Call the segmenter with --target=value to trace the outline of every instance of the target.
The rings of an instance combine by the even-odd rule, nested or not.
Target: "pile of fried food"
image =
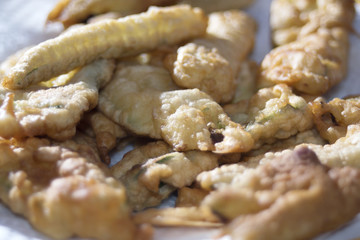
[[[254,19],[238,8],[249,6],[253,1],[171,0],[130,1],[114,0],[61,0],[47,17],[49,22],[60,21],[66,29],[59,36],[17,52],[0,65],[0,200],[15,213],[26,217],[34,228],[55,239],[64,239],[74,236],[99,239],[152,239],[153,226],[181,226],[219,228],[219,237],[228,235],[235,239],[308,239],[336,228],[354,218],[360,210],[360,97],[356,96],[328,101],[322,95],[346,77],[350,34],[355,13],[353,0],[272,0],[270,12],[270,24],[274,46],[259,65],[248,58],[255,44],[257,24]],[[111,163],[111,153],[129,145],[134,147],[120,161]],[[177,194],[176,207],[155,208],[172,194]]]

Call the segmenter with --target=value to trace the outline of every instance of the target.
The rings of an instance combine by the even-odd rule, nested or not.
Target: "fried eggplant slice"
[[[75,236],[87,238],[116,239],[133,239],[135,232],[135,226],[130,218],[130,209],[127,204],[125,190],[121,183],[117,181],[106,172],[97,165],[89,162],[76,152],[60,146],[53,145],[46,139],[29,138],[25,141],[1,140],[0,145],[0,198],[12,211],[27,218],[35,228],[53,238],[63,239]]]
[[[203,151],[212,151],[216,153],[227,153],[244,152],[248,151],[253,147],[254,141],[250,134],[244,130],[240,124],[231,121],[229,117],[224,112],[221,106],[214,101],[205,93],[197,89],[189,89],[187,90],[180,90],[164,92],[160,96],[160,102],[159,107],[154,110],[154,118],[164,140],[174,147],[176,151],[194,150],[197,149]]]
[[[156,226],[160,226],[164,227],[175,226],[200,227],[219,227],[223,225],[220,219],[205,208],[193,207],[177,207],[175,208],[151,209],[145,210],[134,215],[134,221],[138,224],[149,223]]]
[[[153,142],[133,150],[125,155],[123,159],[112,167],[111,170],[114,176],[124,182],[126,187],[130,205],[136,210],[140,210],[146,207],[156,206],[177,188],[188,186],[193,182],[198,174],[203,171],[212,169],[216,167],[219,156],[209,152],[191,151],[182,153],[174,152],[169,145],[162,141]]]
[[[252,18],[244,12],[235,10],[213,13],[209,15],[209,20],[206,37],[198,38],[191,42],[179,48],[176,54],[172,54],[167,57],[167,66],[171,73],[175,82],[180,86],[186,88],[197,88],[207,93],[218,103],[228,102],[234,97],[235,91],[235,79],[242,63],[253,47],[255,38],[256,24],[253,18]]]
[[[283,45],[301,38],[315,32],[320,28],[328,28],[341,27],[348,30],[351,29],[352,22],[355,17],[354,0],[333,0],[329,1],[315,0],[299,0],[295,1],[287,0],[275,0],[271,2],[270,15],[270,25],[272,32],[272,36],[273,42],[276,46]]]
[[[150,6],[155,4],[158,5],[164,5],[169,4],[173,1],[169,0],[149,0],[151,1],[136,0],[128,1],[124,0],[59,0],[55,6],[48,15],[47,20],[49,22],[61,22],[65,28],[71,25],[82,22],[86,20],[91,16],[97,15],[108,12],[114,12],[119,13],[123,15],[127,15],[139,13],[144,11]]]
[[[278,84],[273,87],[260,89],[250,100],[248,111],[249,119],[246,129],[252,136],[256,143],[255,149],[262,145],[261,144],[274,142],[277,139],[284,139],[303,131],[310,129],[313,125],[313,120],[310,108],[303,98],[294,94],[288,86],[284,84]]]
[[[77,67],[87,64],[99,58],[116,58],[130,55],[134,55],[154,49],[160,45],[169,45],[178,43],[185,40],[203,35],[205,33],[207,24],[207,18],[201,10],[197,8],[195,9],[185,5],[160,8],[155,7],[151,7],[147,12],[133,15],[115,20],[102,21],[71,30],[55,38],[46,41],[28,50],[4,78],[2,84],[9,88],[23,88],[31,84],[49,79],[53,77],[70,71]]]
[[[338,139],[346,135],[347,127],[353,124],[360,124],[360,97],[356,97],[350,98],[345,99],[335,98],[327,103],[324,98],[320,97],[309,103],[314,117],[314,122],[317,129],[320,133],[323,138],[327,140],[331,143],[333,143]]]
[[[351,220],[360,210],[359,204],[360,200],[360,173],[358,169],[348,167],[331,169],[320,163],[314,152],[305,147],[293,151],[289,151],[278,157],[253,169],[247,169],[242,174],[238,174],[231,184],[209,194],[205,199],[202,206],[209,206],[212,211],[226,219],[233,220],[229,225],[224,228],[222,234],[227,235],[234,239],[310,239],[324,232],[332,230]]]
[[[298,40],[281,46],[274,49],[269,53],[265,57],[261,64],[260,75],[258,85],[262,87],[270,86],[279,83],[284,83],[292,87],[299,92],[311,95],[319,96],[325,93],[332,87],[344,79],[347,72],[347,66],[349,43],[347,31],[341,28],[334,28],[330,29],[322,28],[316,32]]]
[[[52,88],[35,87],[28,90],[17,90],[13,91],[0,87],[0,101],[1,105],[0,124],[0,136],[6,138],[28,136],[34,136],[45,135],[57,140],[65,140],[70,138],[75,135],[76,126],[84,112],[90,110],[96,106],[98,101],[98,89],[108,82],[111,78],[115,66],[113,60],[108,60],[102,59],[85,66],[75,74],[68,85]]]
[[[113,121],[119,124],[137,135],[149,136],[153,138],[160,139],[161,137],[160,132],[155,128],[152,113],[158,102],[159,95],[164,91],[179,89],[173,82],[169,72],[165,68],[148,65],[139,65],[139,64],[127,66],[128,65],[119,64],[116,72],[111,82],[100,92],[98,109]]]
[[[193,6],[194,7],[198,7],[202,9],[207,13],[218,11],[223,11],[231,9],[234,9],[245,8],[251,5],[254,1],[252,0],[224,0],[220,1],[214,0],[180,0],[179,4],[188,4]]]

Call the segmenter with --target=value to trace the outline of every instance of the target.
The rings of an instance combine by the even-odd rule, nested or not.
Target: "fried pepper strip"
[[[151,7],[147,12],[122,18],[115,20],[102,21],[69,31],[53,39],[48,40],[28,50],[4,78],[3,85],[9,88],[23,88],[33,83],[49,79],[52,77],[65,73],[75,68],[89,63],[99,58],[114,58],[136,54],[153,49],[160,45],[173,44],[195,37],[203,35],[206,31],[207,19],[200,9],[194,9],[185,5],[163,8]]]
[[[360,97],[357,97],[345,99],[334,98],[334,99],[327,103],[326,103],[325,99],[319,97],[310,103],[311,110],[314,116],[314,121],[317,129],[320,133],[323,138],[327,140],[331,143],[333,143],[338,139],[345,136],[348,126],[354,124],[360,124]]]
[[[68,85],[46,89],[42,87],[34,87],[27,90],[21,90],[11,91],[4,88],[0,88],[0,100],[2,112],[0,115],[0,136],[5,138],[16,137],[46,135],[57,140],[65,140],[70,138],[75,135],[76,126],[84,112],[92,109],[97,105],[98,97],[98,89],[108,82],[111,78],[115,66],[113,61],[104,59],[95,61],[89,65],[85,66],[74,75],[71,81]]]
[[[272,32],[272,36],[273,42],[276,46],[283,45],[301,38],[315,32],[320,28],[328,28],[341,27],[350,31],[352,22],[355,17],[354,0],[336,0],[326,1],[316,0],[312,1],[306,0],[299,0],[295,1],[287,0],[275,0],[271,2],[270,15],[270,25]]]
[[[153,1],[133,0],[131,1],[121,0],[60,0],[51,11],[48,15],[47,21],[54,22],[61,22],[66,28],[74,24],[79,23],[94,15],[98,15],[107,12],[118,12],[124,15],[139,13],[146,10],[150,6],[155,4],[160,5],[170,4],[173,1],[169,0],[159,0]]]
[[[278,139],[284,139],[303,131],[310,129],[312,127],[313,123],[312,115],[309,107],[304,99],[292,93],[291,89],[287,85],[279,84],[271,88],[264,88],[259,90],[250,100],[248,111],[249,116],[248,123],[245,130],[249,131],[257,144],[255,147],[259,147],[262,143],[271,143]]]
[[[235,78],[240,68],[241,64],[252,49],[255,39],[256,23],[250,16],[240,11],[233,10],[209,14],[209,21],[207,31],[207,35],[203,38],[198,38],[191,42],[179,48],[176,54],[169,55],[167,59],[167,65],[172,75],[175,82],[180,86],[186,88],[197,88],[207,93],[217,102],[228,102],[234,97],[235,91]]]
[[[53,238],[62,239],[77,236],[86,238],[117,239],[133,239],[136,229],[130,218],[130,210],[127,205],[124,187],[107,172],[96,164],[91,163],[77,153],[66,148],[58,146],[52,146],[48,140],[43,139],[30,138],[23,142],[7,141],[1,140],[0,147],[0,199],[13,211],[26,217],[35,228]],[[88,213],[92,213],[90,218]]]
[[[241,174],[237,175],[230,184],[209,194],[205,199],[202,206],[209,206],[211,210],[226,219],[235,219],[223,230],[222,235],[228,234],[234,239],[310,239],[324,232],[335,229],[353,218],[360,210],[359,204],[360,200],[360,170],[348,167],[330,169],[320,163],[314,152],[307,148],[303,147],[293,151],[287,152],[279,157],[261,165],[254,169],[248,169]]]
[[[343,80],[346,75],[349,44],[348,35],[347,31],[341,28],[328,29],[322,28],[316,32],[296,41],[276,48],[266,55],[261,64],[261,71],[258,85],[261,87],[270,86],[279,83],[284,83],[292,87],[302,93],[318,96],[322,95],[333,86]]]

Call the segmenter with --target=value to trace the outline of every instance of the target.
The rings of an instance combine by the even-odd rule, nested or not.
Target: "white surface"
[[[32,44],[36,44],[48,38],[56,36],[59,30],[58,26],[48,28],[44,28],[44,24],[47,14],[57,0],[0,0],[0,7],[1,11],[0,20],[0,61],[4,60],[6,57],[21,48]],[[6,208],[0,204],[0,240],[48,240],[50,239],[33,229],[26,220],[13,214]],[[270,0],[257,0],[255,4],[247,10],[258,22],[258,32],[255,49],[251,57],[259,63],[264,56],[271,48],[268,25],[269,9]],[[347,79],[331,90],[330,97],[343,97],[352,94],[360,94],[360,81],[357,80],[360,75],[360,68],[358,67],[360,59],[360,40],[354,36],[351,36],[351,48],[349,66],[349,73]],[[156,230],[154,238],[156,240],[164,239],[183,240],[195,239],[200,240],[211,239],[216,233],[216,231],[209,229],[198,230],[198,229],[161,228]],[[349,223],[341,229],[320,236],[315,240],[349,240],[360,236],[360,215],[355,220]],[[358,16],[353,27],[360,33],[360,20]]]

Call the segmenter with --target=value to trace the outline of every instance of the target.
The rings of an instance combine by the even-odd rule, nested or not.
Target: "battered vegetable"
[[[152,7],[147,12],[114,20],[103,21],[71,30],[53,39],[48,40],[28,50],[11,70],[4,78],[3,85],[9,88],[23,88],[33,83],[43,81],[55,76],[68,72],[73,69],[91,62],[98,58],[114,58],[136,54],[153,49],[160,45],[173,44],[195,37],[203,35],[206,31],[207,19],[201,10],[196,8],[194,9],[185,5],[165,8],[160,8]]]

